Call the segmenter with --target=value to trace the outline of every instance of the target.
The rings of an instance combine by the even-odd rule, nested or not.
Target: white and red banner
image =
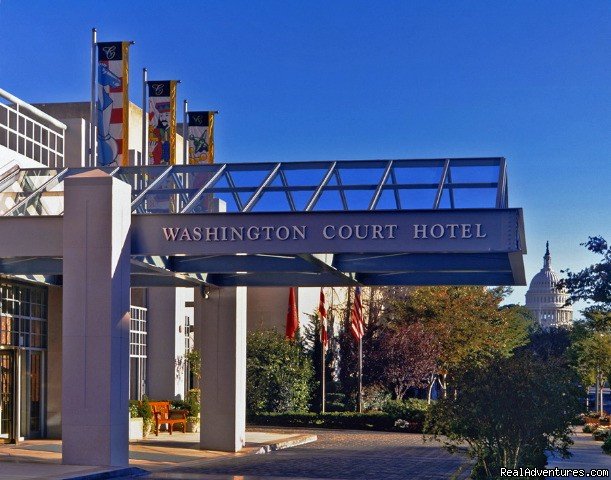
[[[148,86],[149,110],[148,114],[149,118],[148,135],[149,146],[148,147],[148,164],[153,165],[174,165],[176,162],[176,91],[177,81],[172,80],[168,81],[151,81],[147,82]]]
[[[97,164],[101,166],[114,165],[127,166],[129,161],[128,144],[129,107],[128,84],[129,42],[105,42],[97,43],[98,55],[98,78],[97,119],[98,157]]]

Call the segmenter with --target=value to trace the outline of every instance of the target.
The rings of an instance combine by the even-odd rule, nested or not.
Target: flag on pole
[[[327,319],[327,312],[325,306],[325,297],[324,292],[321,286],[319,301],[318,312],[321,322],[320,329],[321,327],[320,336],[322,344],[326,347],[328,344]]]
[[[356,342],[360,341],[364,334],[363,310],[362,306],[361,295],[361,291],[360,287],[356,287],[355,291],[354,300],[351,311],[350,318],[350,331]]]
[[[209,111],[202,111],[198,112],[188,112],[188,164],[214,164],[214,116],[215,112]]]
[[[128,80],[129,47],[132,42],[98,42],[97,46],[98,60],[97,82],[98,86],[97,110],[98,166],[105,166],[113,164],[124,166],[128,165],[129,157],[128,139],[129,113]]]
[[[148,81],[149,110],[148,151],[148,164],[155,165],[174,165],[176,162],[176,86],[179,81],[172,80],[168,81]]]
[[[299,325],[297,309],[295,291],[295,287],[291,287],[289,294],[288,308],[286,320],[286,337],[290,339],[294,339],[297,330]]]

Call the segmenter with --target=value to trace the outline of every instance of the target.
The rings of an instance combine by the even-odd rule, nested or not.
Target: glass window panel
[[[452,183],[469,183],[492,182],[496,183],[498,181],[499,173],[499,167],[496,165],[492,166],[450,166],[450,172]]]
[[[282,192],[265,192],[260,198],[255,205],[252,211],[263,212],[276,212],[291,211],[290,206],[286,194]]]
[[[402,209],[412,210],[413,209],[432,209],[435,200],[437,189],[404,189],[399,192]]]
[[[494,188],[461,188],[453,190],[457,208],[494,208],[496,204],[496,198],[497,190]]]
[[[351,210],[367,210],[375,192],[372,188],[368,190],[349,190],[345,191],[345,194],[350,211]]]

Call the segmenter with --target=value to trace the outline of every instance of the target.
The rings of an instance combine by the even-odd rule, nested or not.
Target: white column
[[[62,289],[54,286],[49,286],[48,291],[48,330],[47,373],[47,438],[61,438],[61,413],[62,389]]]
[[[128,427],[130,259],[130,186],[97,169],[67,178],[65,184],[63,230],[63,300],[62,449],[64,464],[112,466],[127,466],[129,462],[128,447]]]
[[[184,361],[185,346],[184,331],[185,301],[186,288],[155,287],[148,289],[147,338],[147,397],[156,400],[173,400],[178,394],[182,399],[184,391],[184,369],[180,363]]]
[[[202,399],[200,449],[233,452],[239,451],[245,443],[246,397],[246,331],[247,321],[246,306],[246,287],[212,289],[208,294],[208,298],[203,298],[200,290],[195,292],[195,319],[199,324],[200,344],[202,355]]]

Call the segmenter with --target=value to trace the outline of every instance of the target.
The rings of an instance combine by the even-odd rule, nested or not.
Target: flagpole
[[[321,353],[322,351],[321,372],[322,377],[321,380],[321,391],[322,405],[321,412],[324,413],[326,412],[326,391],[325,368],[325,360],[326,348],[324,343],[321,338]]]
[[[363,356],[362,351],[362,336],[359,340],[359,349],[358,353],[359,357],[358,366],[358,413],[362,413],[363,408],[362,389],[362,367],[363,363],[362,360]]]
[[[147,90],[147,69],[143,67],[142,78],[143,85],[142,100],[142,132],[141,165],[148,165],[148,113]]]
[[[188,111],[188,103],[187,99],[184,100],[183,117],[183,125],[182,129],[183,143],[183,164],[186,165],[188,164],[188,137],[187,139],[188,131],[187,123]]]
[[[96,137],[97,133],[96,129],[97,125],[96,98],[96,54],[97,32],[96,28],[92,28],[91,59],[91,87],[90,110],[90,129],[87,142],[88,144],[89,166],[95,166],[96,162],[95,154],[96,146]]]

